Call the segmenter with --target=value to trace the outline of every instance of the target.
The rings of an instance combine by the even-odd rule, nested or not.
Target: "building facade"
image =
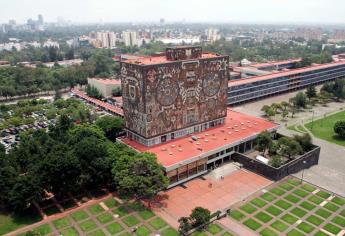
[[[233,81],[229,81],[228,86],[228,105],[234,105],[252,101],[262,98],[305,88],[311,85],[316,85],[331,81],[338,79],[345,78],[345,61],[340,61],[321,65],[317,65],[305,68],[275,73],[267,75],[251,77],[250,78]]]
[[[112,96],[112,91],[117,88],[121,88],[121,81],[117,79],[110,79],[92,78],[88,78],[88,85],[95,87],[102,95],[103,97],[107,98]]]
[[[156,56],[124,61],[121,65],[121,70],[123,101],[123,106],[125,117],[125,125],[129,137],[147,146],[150,146],[164,142],[196,132],[224,123],[224,118],[226,115],[226,97],[228,72],[227,67],[229,57],[211,53],[203,53],[201,47],[176,47],[174,48],[167,48],[165,55]]]
[[[129,47],[133,47],[133,46],[137,45],[137,43],[138,37],[137,32],[133,31],[124,31],[122,34],[123,41],[125,45],[125,46]]]

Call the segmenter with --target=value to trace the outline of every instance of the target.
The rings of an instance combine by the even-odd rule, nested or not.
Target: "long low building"
[[[163,166],[166,174],[169,178],[170,182],[169,188],[178,185],[196,177],[204,174],[222,164],[232,161],[232,156],[235,152],[242,153],[253,151],[255,147],[254,143],[258,134],[266,130],[270,132],[275,132],[279,127],[279,125],[264,119],[244,114],[228,109],[226,118],[224,124],[180,138],[149,147],[139,143],[129,137],[117,138],[118,141],[127,145],[139,152],[148,152],[156,154],[158,162]]]
[[[329,81],[333,81],[340,78],[345,78],[345,61],[339,61],[326,64],[312,66],[304,68],[272,73],[273,74],[252,77],[245,79],[237,80],[228,82],[228,105],[235,105],[252,101],[262,98],[296,90],[302,89],[308,86],[313,85],[321,84]]]

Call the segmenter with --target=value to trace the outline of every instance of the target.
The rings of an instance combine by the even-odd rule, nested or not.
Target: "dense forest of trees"
[[[112,130],[119,130],[122,125],[121,121],[114,121],[108,118],[97,122],[93,125],[88,123],[80,125],[75,125],[68,115],[61,115],[56,126],[50,128],[49,132],[40,130],[30,134],[25,133],[21,135],[21,142],[9,154],[5,154],[4,148],[0,146],[0,205],[15,211],[21,211],[29,208],[34,201],[39,203],[44,200],[47,192],[52,192],[56,195],[65,196],[68,192],[77,193],[82,188],[93,188],[108,187],[128,196],[152,198],[160,190],[166,188],[168,184],[168,180],[153,154],[145,153],[138,154],[124,145],[110,141],[104,134]]]
[[[43,66],[37,66],[37,68],[29,68],[21,66],[0,68],[0,96],[7,97],[30,94],[45,91],[49,91],[68,87],[72,87],[78,84],[83,85],[87,83],[87,78],[96,76],[107,77],[118,73],[118,66],[116,66],[111,57],[112,53],[107,50],[101,50],[94,52],[79,66],[63,67],[56,65],[52,68],[48,68]]]

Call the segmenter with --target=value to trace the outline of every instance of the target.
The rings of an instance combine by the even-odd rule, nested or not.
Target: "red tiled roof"
[[[196,157],[229,144],[234,143],[257,134],[268,129],[278,128],[278,124],[256,117],[236,112],[228,109],[226,120],[224,124],[207,130],[202,132],[197,133],[160,144],[151,147],[147,147],[134,141],[132,141],[128,138],[121,138],[120,140],[135,149],[141,152],[150,152],[156,154],[158,160],[165,168]],[[198,137],[197,141],[192,140],[192,136]]]
[[[228,82],[228,87],[235,86],[250,83],[258,81],[271,79],[279,77],[288,76],[289,76],[301,73],[315,70],[320,69],[324,69],[333,67],[339,65],[345,65],[345,61],[341,61],[339,62],[335,62],[324,64],[318,65],[314,65],[312,66],[299,69],[295,69],[287,71],[273,73],[268,75],[257,76],[239,80],[232,80]]]
[[[121,116],[123,116],[123,110],[119,107],[109,104],[98,99],[93,98],[88,96],[81,91],[77,89],[74,88],[70,91],[79,97],[100,107],[104,109],[108,110]]]

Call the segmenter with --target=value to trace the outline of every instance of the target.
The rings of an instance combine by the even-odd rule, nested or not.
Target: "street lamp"
[[[302,169],[302,172],[301,183],[303,183],[303,179],[304,173],[305,168]],[[304,167],[307,162],[304,160],[303,163],[304,166],[302,167]]]

